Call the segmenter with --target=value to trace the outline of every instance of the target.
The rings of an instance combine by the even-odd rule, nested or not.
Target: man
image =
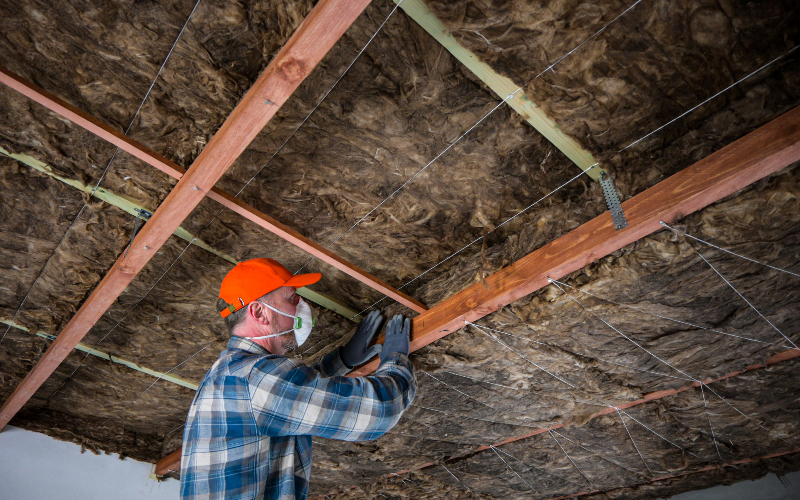
[[[416,387],[412,364],[408,361],[410,321],[397,314],[387,325],[384,345],[368,347],[384,320],[376,310],[359,324],[352,339],[311,366],[284,355],[306,341],[313,323],[308,306],[295,294],[296,288],[316,283],[322,276],[318,273],[294,276],[275,260],[259,258],[237,264],[222,281],[218,306],[231,335],[228,346],[202,380],[190,409],[184,434],[181,467],[181,499],[306,499],[311,469],[312,436],[355,441],[376,439],[394,426],[414,398]],[[354,367],[367,361],[379,351],[381,363],[374,376],[353,378],[343,376]]]

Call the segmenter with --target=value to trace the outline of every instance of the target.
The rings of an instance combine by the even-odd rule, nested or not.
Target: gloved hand
[[[352,368],[366,362],[376,354],[381,351],[382,345],[378,344],[368,349],[369,344],[380,328],[384,318],[379,311],[375,310],[370,313],[360,322],[354,335],[345,345],[340,348],[340,355],[344,363],[348,368]]]
[[[380,352],[380,360],[382,364],[392,354],[398,352],[408,355],[410,350],[410,335],[411,323],[409,318],[403,319],[403,316],[398,314],[393,317],[387,324],[385,338],[382,350]]]

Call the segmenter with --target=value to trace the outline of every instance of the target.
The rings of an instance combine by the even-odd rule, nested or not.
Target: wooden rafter
[[[217,181],[263,128],[281,106],[308,75],[368,4],[370,0],[320,0],[284,46],[270,63],[186,173],[182,177],[134,240],[129,250],[119,258],[36,365],[26,376],[0,409],[0,428],[1,430],[35,393],[114,302],[143,267],[151,260],[177,227],[212,189]]]
[[[465,321],[473,322],[547,285],[549,278],[559,279],[662,228],[660,221],[670,223],[707,206],[770,174],[800,160],[800,106],[621,204],[628,222],[627,228],[616,232],[610,213],[606,212],[474,285],[449,298],[413,319],[411,351],[415,351],[465,326]],[[156,473],[162,475],[180,467],[180,449],[159,460]],[[799,356],[796,349],[773,356],[765,365],[754,365],[746,370],[756,369]],[[349,373],[349,376],[365,376],[377,370],[380,360],[376,359]],[[647,396],[643,402],[681,392],[687,389],[664,391]],[[640,403],[635,403],[619,406],[624,409]],[[726,377],[738,375],[738,371]]]
[[[203,191],[206,196],[235,212],[366,285],[419,313],[428,309],[425,305],[392,287],[383,281],[349,262],[290,228],[213,185]],[[125,135],[41,88],[0,66],[0,81],[13,89],[74,123],[176,179],[181,179],[186,171],[180,166]],[[280,99],[279,88],[275,87],[268,90],[264,90],[255,105],[261,108],[260,112],[271,115],[283,104],[288,95]],[[288,71],[298,71],[296,67]]]

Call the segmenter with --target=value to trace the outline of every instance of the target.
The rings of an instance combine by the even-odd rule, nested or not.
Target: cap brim
[[[321,273],[307,273],[309,274],[296,275],[289,279],[283,286],[289,286],[299,288],[318,282],[321,278]]]

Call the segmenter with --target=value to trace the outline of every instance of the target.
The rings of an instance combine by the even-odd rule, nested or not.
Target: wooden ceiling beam
[[[550,278],[557,280],[662,228],[660,221],[672,223],[800,160],[800,106],[623,203],[623,207],[629,226],[621,231],[616,230],[608,211],[563,236],[547,244],[516,262],[440,303],[413,319],[411,351],[415,351],[465,326],[465,321],[474,322],[517,300],[546,286]],[[180,449],[163,458],[156,464],[156,474],[163,475],[180,468]],[[746,372],[797,357],[799,352],[792,349],[774,356],[764,364],[747,367]],[[626,408],[689,389],[691,385],[681,389],[654,393],[637,402],[620,404],[620,408]],[[379,362],[377,358],[352,372],[348,376],[367,376],[378,368]],[[510,438],[499,445],[523,438]],[[722,378],[734,377],[742,372],[736,372]]]
[[[26,376],[0,409],[0,430],[4,427],[34,394],[116,300],[138,273],[156,254],[173,232],[200,202],[288,98],[367,6],[370,0],[320,0],[267,67],[188,170],[179,181],[135,238],[129,250],[120,257],[31,371]]]
[[[220,189],[211,186],[203,192],[208,197],[324,262],[338,269],[362,283],[419,313],[428,309],[424,304],[405,294],[278,221]],[[172,177],[180,180],[186,172],[182,167],[93,117],[25,79],[0,66],[0,81],[34,101]],[[261,113],[273,114],[289,95],[279,101],[279,89],[275,88],[270,91],[264,91],[260,101],[255,103]]]

